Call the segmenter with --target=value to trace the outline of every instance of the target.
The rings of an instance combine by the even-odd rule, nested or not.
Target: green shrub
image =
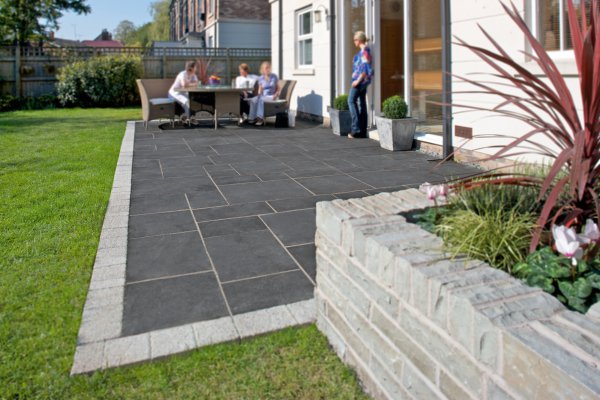
[[[56,96],[47,94],[35,97],[30,96],[18,98],[10,95],[5,95],[0,98],[0,112],[4,111],[27,110],[51,109],[59,106],[59,102]]]
[[[349,110],[348,97],[348,95],[344,94],[337,96],[334,100],[334,109],[342,111],[346,111]]]
[[[101,56],[82,61],[77,61],[62,68],[59,73],[57,87],[58,97],[63,105],[87,107],[97,106],[102,107],[115,107],[131,105],[139,102],[139,95],[137,91],[135,80],[142,76],[142,64],[139,56]]]
[[[496,210],[501,210],[505,212],[514,211],[521,214],[536,213],[540,211],[540,203],[537,199],[539,192],[539,188],[533,187],[524,187],[513,185],[498,185],[486,184],[481,186],[467,190],[463,189],[459,186],[455,189],[456,195],[451,198],[451,203],[453,207],[466,210],[470,210],[480,215]]]
[[[491,266],[510,272],[517,263],[522,262],[527,254],[535,224],[536,218],[535,214],[521,214],[514,210],[507,211],[502,209],[492,210],[479,214],[471,210],[459,209],[443,217],[440,224],[436,227],[436,231],[443,239],[445,244],[453,255],[464,254],[470,257],[488,262]]]
[[[383,102],[383,113],[385,117],[391,119],[399,119],[406,118],[408,109],[407,105],[403,98],[397,95],[390,97]]]
[[[579,261],[577,266],[573,266],[570,259],[557,254],[549,247],[545,247],[529,255],[525,261],[516,265],[513,270],[514,275],[526,281],[528,285],[539,287],[556,297],[569,308],[584,313],[594,304],[600,301],[600,258],[595,258],[589,262],[584,260]]]

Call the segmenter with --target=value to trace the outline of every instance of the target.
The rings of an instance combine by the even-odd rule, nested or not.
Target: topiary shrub
[[[137,91],[135,80],[142,76],[142,65],[141,58],[136,56],[120,56],[101,56],[82,61],[77,61],[62,68],[58,75],[57,91],[59,99],[64,106],[99,107],[116,107],[132,105],[139,102],[139,95]]]
[[[349,111],[348,96],[349,95],[343,94],[338,96],[334,99],[334,106],[333,108],[340,111]]]
[[[383,113],[385,118],[392,119],[401,119],[406,118],[408,109],[407,105],[403,98],[397,95],[390,97],[383,102]]]

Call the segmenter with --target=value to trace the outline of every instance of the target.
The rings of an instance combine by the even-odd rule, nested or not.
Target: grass
[[[326,340],[314,326],[291,329],[240,343],[216,345],[160,361],[73,377],[69,376],[80,319],[121,141],[125,128],[125,121],[140,118],[138,109],[72,109],[0,113],[0,399],[86,399],[90,398],[165,399],[187,398],[212,399],[366,399],[352,372],[344,366],[330,349]]]

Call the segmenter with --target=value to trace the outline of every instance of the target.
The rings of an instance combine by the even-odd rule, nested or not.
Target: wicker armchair
[[[169,119],[174,124],[176,112],[176,101],[172,99],[168,98],[168,92],[173,82],[173,79],[136,79],[140,95],[142,106],[143,121],[146,129],[149,121],[164,118]]]
[[[296,80],[279,80],[278,82],[279,92],[278,99],[271,101],[265,101],[264,106],[265,106],[264,113],[265,118],[274,116],[279,113],[287,113],[291,102],[291,97],[296,84]]]

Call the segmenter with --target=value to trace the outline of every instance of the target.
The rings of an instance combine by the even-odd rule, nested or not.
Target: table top
[[[230,86],[192,86],[183,88],[175,89],[175,91],[182,92],[231,92],[240,93],[251,89],[245,88],[233,88]]]

